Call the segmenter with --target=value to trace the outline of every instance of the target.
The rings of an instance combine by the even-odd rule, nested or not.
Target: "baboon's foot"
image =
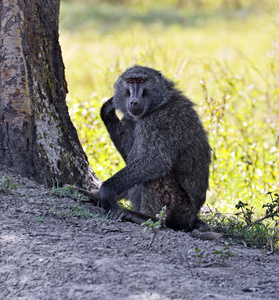
[[[191,235],[192,237],[201,239],[206,240],[215,240],[223,236],[223,234],[221,233],[209,231],[205,232],[202,232],[197,229],[194,229],[191,233]]]
[[[211,231],[212,230],[210,226],[205,222],[202,220],[197,216],[196,215],[192,228],[193,230],[196,229],[200,231],[201,232]]]
[[[212,230],[210,226],[205,222],[198,217],[196,215],[195,221],[194,219],[193,229],[191,233],[191,235],[192,237],[206,240],[215,240],[223,236],[223,234],[221,233],[210,231]]]

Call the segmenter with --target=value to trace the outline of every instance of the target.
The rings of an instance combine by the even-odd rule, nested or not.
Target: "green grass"
[[[178,87],[197,104],[197,109],[208,132],[211,146],[214,152],[211,168],[210,189],[207,200],[210,205],[222,212],[232,213],[236,211],[235,206],[240,200],[253,207],[255,218],[264,215],[262,205],[270,199],[266,192],[279,190],[279,33],[279,9],[275,1],[266,1],[264,7],[254,1],[231,1],[232,5],[222,6],[220,1],[202,1],[198,8],[193,5],[179,5],[179,1],[143,1],[141,6],[138,1],[117,1],[125,4],[111,4],[112,1],[89,1],[62,2],[61,13],[60,39],[66,71],[69,93],[67,98],[70,114],[91,164],[100,179],[105,180],[125,165],[113,146],[100,119],[99,110],[104,101],[112,96],[114,82],[126,68],[137,63],[159,69],[169,78],[175,81]],[[241,4],[239,9],[237,2]]]
[[[14,178],[6,175],[5,175],[1,178],[0,179],[0,192],[3,191],[1,192],[6,192],[12,190],[16,190],[18,186],[17,182],[16,184]]]

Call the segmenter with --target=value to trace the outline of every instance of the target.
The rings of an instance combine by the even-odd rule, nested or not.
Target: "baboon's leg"
[[[157,219],[149,215],[138,212],[125,209],[116,209],[111,212],[111,219],[114,220],[118,220],[129,221],[137,224],[141,224],[149,219],[151,219],[154,221],[158,220]],[[89,197],[90,202],[97,206],[97,205],[101,204],[100,202],[99,189],[97,189],[90,191],[81,188],[73,185],[72,189],[82,193],[87,196]],[[123,197],[125,196],[124,194]]]

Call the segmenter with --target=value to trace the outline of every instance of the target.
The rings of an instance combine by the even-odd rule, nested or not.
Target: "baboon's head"
[[[128,69],[119,77],[114,86],[115,90],[113,100],[115,108],[120,110],[126,117],[139,118],[144,116],[155,110],[163,105],[171,99],[173,88],[173,83],[167,80],[160,72],[150,68],[139,66],[135,66]]]

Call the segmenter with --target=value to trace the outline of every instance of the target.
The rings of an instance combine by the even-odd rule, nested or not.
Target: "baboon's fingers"
[[[124,221],[128,221],[137,224],[141,224],[149,219],[155,220],[156,219],[149,216],[138,212],[132,211],[125,209],[124,210],[118,209],[113,209],[115,210],[111,211],[110,219],[115,220]]]
[[[89,197],[90,201],[91,202],[95,205],[98,206],[101,202],[99,191],[99,189],[95,189],[89,192],[89,190],[86,195]]]
[[[120,209],[114,209],[110,211],[109,219],[110,218],[112,220],[124,221],[125,220],[124,217],[125,211]]]
[[[94,189],[90,191],[84,189],[76,186],[72,186],[72,189],[78,192],[82,193],[87,196],[89,197],[90,202],[97,206],[99,205],[100,201],[99,189]],[[64,185],[64,187],[69,186],[71,185]]]
[[[144,215],[141,215],[132,211],[130,211],[126,210],[124,215],[123,218],[126,221],[132,222],[137,224],[141,224],[149,219],[149,217]]]

